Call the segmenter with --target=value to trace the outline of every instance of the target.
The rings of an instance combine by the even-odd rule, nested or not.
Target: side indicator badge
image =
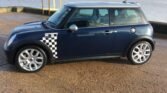
[[[134,33],[136,32],[136,29],[135,28],[131,28],[131,32]]]

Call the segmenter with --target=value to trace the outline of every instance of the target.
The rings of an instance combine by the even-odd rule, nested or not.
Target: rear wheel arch
[[[122,56],[127,56],[129,53],[132,47],[139,42],[144,41],[146,41],[150,43],[152,47],[153,51],[155,47],[154,42],[152,39],[148,38],[139,38],[141,39],[137,39],[132,42],[127,49],[124,55]]]
[[[153,47],[149,41],[145,40],[141,40],[139,41],[132,46],[129,51],[127,57],[129,61],[133,64],[138,65],[143,64],[147,62],[148,62],[148,61],[150,58],[152,54],[153,48]]]

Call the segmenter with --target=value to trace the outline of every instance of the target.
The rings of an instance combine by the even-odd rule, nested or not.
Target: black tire
[[[32,72],[36,72],[42,69],[46,64],[48,59],[47,60],[47,56],[44,50],[37,46],[26,46],[24,47],[19,50],[18,51],[15,58],[15,64],[19,71],[24,72],[31,73]],[[42,64],[41,65],[38,69],[31,71],[29,71],[27,70],[22,67],[20,62],[19,61],[19,55],[24,51],[28,49],[34,49],[40,52],[43,58],[42,60],[43,60]]]
[[[149,43],[151,42],[145,41],[140,41],[136,43],[131,47],[127,56],[128,59],[132,64],[139,65],[143,64],[148,62],[148,61],[152,55],[152,52],[153,48],[151,44]],[[148,44],[148,46],[150,49],[150,53],[148,54],[150,54],[145,61],[141,62],[137,62],[133,57],[134,52],[133,54],[133,52],[134,48],[138,46],[140,44],[144,44],[142,43]]]

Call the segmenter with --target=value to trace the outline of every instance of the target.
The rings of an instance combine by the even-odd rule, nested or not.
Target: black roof
[[[121,8],[128,7],[140,7],[140,5],[138,3],[130,2],[125,3],[121,2],[74,2],[76,3],[73,2],[71,3],[65,4],[65,6],[67,6],[79,8],[87,8],[102,7],[106,7],[104,8],[109,7],[123,7]]]

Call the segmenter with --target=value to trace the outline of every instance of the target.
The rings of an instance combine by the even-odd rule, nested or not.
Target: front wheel
[[[19,69],[20,70],[24,72],[34,72],[38,71],[45,66],[45,65],[47,61],[47,57],[44,51],[40,48],[36,46],[29,46],[27,47],[21,48],[18,52],[16,56],[16,65]]]
[[[152,54],[152,47],[150,43],[146,41],[139,41],[139,42],[132,46],[132,47],[128,55],[128,59],[134,64],[144,64],[144,63],[148,62],[148,61],[150,58]]]

